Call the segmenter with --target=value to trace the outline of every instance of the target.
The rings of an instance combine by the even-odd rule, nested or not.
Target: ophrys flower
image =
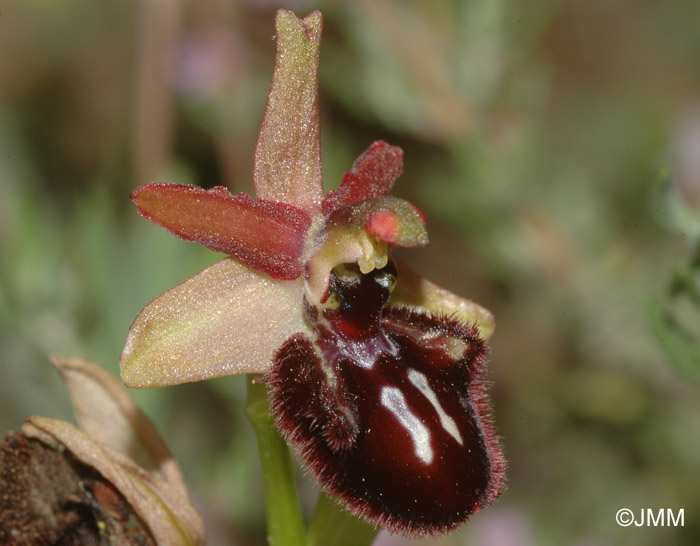
[[[493,330],[492,314],[480,306],[437,287],[391,257],[389,246],[418,247],[428,244],[424,213],[407,201],[386,195],[402,170],[402,151],[381,141],[372,144],[345,175],[338,189],[324,196],[321,173],[317,78],[321,23],[319,11],[300,21],[292,12],[280,11],[277,18],[277,59],[255,155],[254,183],[257,200],[219,187],[208,190],[176,184],[149,184],[131,194],[141,214],[181,237],[231,255],[152,301],[131,326],[122,358],[122,377],[127,385],[141,388],[181,383],[237,373],[262,373],[268,382],[275,422],[286,439],[298,448],[301,458],[322,485],[355,513],[395,531],[411,534],[437,534],[456,527],[474,512],[496,499],[502,490],[505,463],[492,426],[482,377],[486,351],[484,340]]]

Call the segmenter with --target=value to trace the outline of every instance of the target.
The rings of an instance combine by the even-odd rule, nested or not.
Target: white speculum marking
[[[430,386],[425,375],[411,368],[408,373],[409,380],[430,402],[438,414],[441,425],[460,445],[463,445],[463,440],[454,420],[444,411],[435,393]]]
[[[374,365],[378,358],[384,354],[389,354],[395,357],[398,353],[398,349],[392,340],[387,337],[379,337],[368,343],[363,341],[359,342],[349,341],[338,336],[336,340],[337,350],[341,353],[346,356],[355,364],[366,369],[371,369]]]
[[[414,445],[416,456],[424,463],[428,465],[432,463],[433,459],[433,451],[431,446],[430,431],[421,421],[417,416],[412,413],[408,407],[404,396],[400,389],[393,387],[383,387],[381,391],[381,401],[382,405],[389,409],[410,435]]]

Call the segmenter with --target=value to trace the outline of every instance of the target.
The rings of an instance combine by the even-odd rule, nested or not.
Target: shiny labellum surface
[[[331,277],[331,294],[321,308],[307,307],[307,317],[314,326],[314,337],[299,333],[283,344],[267,377],[271,390],[272,410],[282,434],[299,449],[303,461],[330,493],[338,497],[352,512],[392,531],[412,535],[436,535],[456,528],[474,512],[494,501],[502,490],[505,462],[488,416],[489,410],[481,376],[486,348],[475,329],[451,320],[386,304],[397,277],[392,262],[383,269],[361,274],[355,265],[337,267]]]

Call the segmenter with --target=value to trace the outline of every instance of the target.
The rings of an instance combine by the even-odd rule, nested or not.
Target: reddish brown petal
[[[341,184],[337,190],[330,192],[323,202],[323,211],[327,215],[337,209],[349,204],[387,194],[396,178],[401,174],[403,167],[403,151],[398,147],[390,145],[382,141],[376,141],[355,162],[351,171],[344,174]]]
[[[286,204],[252,199],[244,193],[233,196],[225,187],[217,187],[207,190],[194,186],[171,184],[149,184],[134,191],[131,197],[143,216],[185,240],[197,242],[213,250],[231,255],[252,268],[264,272],[277,279],[296,279],[300,273],[299,258],[303,250],[305,236],[310,224],[310,219],[303,211]]]
[[[315,11],[302,20],[290,11],[279,10],[276,19],[276,36],[277,48],[274,72],[256,148],[253,177],[257,197],[292,204],[311,214],[320,213],[323,196],[320,143],[320,129],[318,95],[318,68],[322,21],[321,12]]]
[[[491,411],[483,378],[487,348],[476,328],[453,319],[387,304],[397,272],[390,261],[385,268],[362,273],[358,267],[345,265],[332,271],[330,287],[334,297],[327,305],[304,307],[314,334],[299,334],[289,338],[276,354],[275,362],[267,376],[274,419],[284,437],[297,448],[303,461],[325,489],[353,513],[392,532],[415,537],[443,534],[458,527],[472,514],[496,500],[503,489],[506,464],[490,418]]]

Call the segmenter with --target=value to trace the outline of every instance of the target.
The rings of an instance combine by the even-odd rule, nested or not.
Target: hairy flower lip
[[[314,333],[291,337],[279,351],[266,380],[271,389],[272,408],[276,424],[286,439],[298,449],[304,465],[321,483],[326,490],[371,523],[408,536],[436,536],[457,528],[473,513],[496,500],[504,488],[505,462],[490,416],[490,409],[483,375],[487,348],[476,326],[446,316],[389,303],[393,284],[386,276],[396,277],[393,266],[364,275],[357,266],[333,269],[331,285],[338,302],[330,306],[304,306]],[[453,482],[444,485],[439,477],[444,467]],[[434,505],[447,507],[442,514]],[[383,410],[388,417],[379,418]]]
[[[503,488],[505,463],[489,414],[486,383],[481,379],[485,342],[494,329],[493,315],[481,306],[437,286],[397,261],[397,282],[379,278],[380,272],[391,260],[388,246],[419,247],[428,243],[425,215],[412,203],[387,195],[403,168],[401,149],[378,140],[359,156],[337,189],[324,196],[321,173],[317,75],[322,21],[318,11],[301,20],[289,11],[279,10],[276,21],[277,44],[275,69],[255,153],[253,179],[257,200],[243,195],[233,196],[224,188],[209,190],[153,185],[135,191],[135,201],[164,189],[164,202],[150,203],[147,217],[179,235],[232,255],[153,300],[132,323],[120,364],[125,384],[141,388],[168,385],[240,373],[278,373],[281,357],[290,365],[291,386],[297,386],[315,358],[333,356],[361,360],[360,371],[386,365],[399,355],[415,367],[414,378],[401,376],[406,366],[383,372],[389,383],[377,386],[358,378],[368,388],[353,391],[359,398],[371,391],[373,407],[394,413],[390,436],[422,420],[406,416],[412,407],[438,427],[435,437],[451,442],[460,438],[474,440],[464,449],[452,447],[448,480],[458,480],[468,492],[467,503],[451,500],[461,516],[443,517],[437,505],[412,520],[415,508],[394,495],[393,507],[379,498],[370,510],[361,489],[346,491],[321,478],[326,489],[338,495],[354,514],[413,536],[442,534],[456,527],[472,513],[496,499]],[[331,297],[331,273],[339,264],[356,264],[361,278],[395,290],[380,294],[387,310],[385,327],[394,340],[383,345],[367,339],[381,324],[365,328],[332,312],[343,307]],[[337,407],[322,434],[331,445],[351,451],[356,439],[374,441],[366,429],[352,428],[353,414]],[[272,402],[277,424],[290,442],[304,450],[306,445],[292,417],[285,423],[277,418],[294,404],[282,396]],[[467,420],[456,433],[440,410],[437,392],[449,403],[451,413]],[[427,477],[420,466],[434,461],[411,433],[418,452],[417,475]],[[332,393],[317,399],[301,388],[302,412],[316,400],[334,401]],[[383,321],[376,303],[361,295],[352,300],[372,307],[372,320]],[[333,374],[332,364],[327,361],[317,375],[321,382]],[[183,209],[184,219],[162,204],[171,198]],[[308,345],[316,334],[324,338],[320,352]],[[464,457],[474,479],[463,478],[461,453]],[[337,332],[322,331],[329,319],[336,320]],[[228,224],[230,211],[239,216],[237,228]],[[356,461],[363,469],[373,465],[361,458]],[[414,408],[402,397],[406,393],[417,404]],[[421,501],[431,505],[432,496],[424,494]],[[441,375],[451,364],[456,367],[445,376]],[[347,471],[339,468],[335,476],[341,478]],[[386,464],[381,472],[392,475]],[[181,221],[191,222],[179,231]]]

